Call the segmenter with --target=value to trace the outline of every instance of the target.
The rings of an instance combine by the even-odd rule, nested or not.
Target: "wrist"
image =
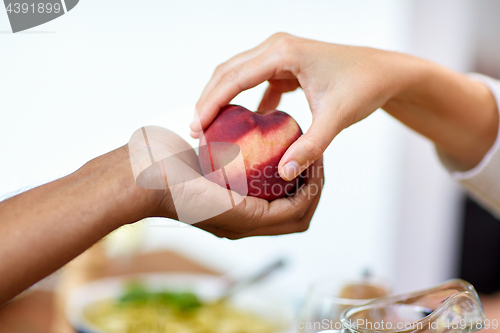
[[[411,104],[418,103],[421,91],[427,86],[429,81],[432,81],[435,74],[435,64],[429,61],[406,54],[395,52],[382,51],[385,53],[383,62],[388,66],[387,71],[389,74],[389,82],[387,104],[393,102],[407,104]]]
[[[495,99],[485,84],[472,80],[466,76],[428,61],[408,56],[408,63],[405,71],[400,68],[401,76],[407,76],[400,82],[401,88],[382,108],[409,127],[433,141],[439,151],[455,161],[455,165],[462,171],[475,167],[483,158],[492,146],[497,136],[498,126],[498,112]]]
[[[112,228],[117,228],[123,225],[135,222],[148,217],[160,216],[163,217],[173,217],[172,211],[173,205],[169,199],[169,195],[168,190],[154,190],[141,188],[136,184],[132,170],[127,145],[122,147],[94,159],[89,162],[76,172],[74,176],[87,178],[87,183],[90,184],[89,191],[99,200],[105,202],[104,206],[107,207],[106,216],[106,220]]]

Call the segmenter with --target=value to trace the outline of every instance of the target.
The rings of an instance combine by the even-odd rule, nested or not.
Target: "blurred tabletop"
[[[32,288],[2,308],[0,308],[0,332],[4,333],[55,333],[72,331],[64,318],[64,310],[60,303],[61,289],[56,286],[54,290],[50,288]],[[217,273],[193,261],[173,252],[164,251],[140,254],[120,258],[108,259],[100,265],[98,269],[94,269],[92,276],[89,280],[106,277],[142,273],[177,272],[215,274]],[[56,276],[56,280],[67,279],[63,278]],[[56,283],[64,284],[68,281]]]

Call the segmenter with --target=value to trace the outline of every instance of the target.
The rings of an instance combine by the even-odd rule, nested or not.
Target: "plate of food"
[[[74,291],[69,297],[66,311],[68,320],[78,333],[221,333],[280,333],[288,331],[291,318],[289,308],[281,302],[257,291],[253,288],[241,292],[226,300],[219,299],[227,287],[224,279],[215,276],[198,274],[144,274],[131,276],[102,279],[87,284]]]

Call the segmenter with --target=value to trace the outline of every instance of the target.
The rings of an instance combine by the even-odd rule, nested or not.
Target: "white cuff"
[[[493,214],[500,219],[500,124],[496,141],[478,165],[472,169],[464,172],[456,171],[457,170],[452,161],[443,154],[439,154],[441,161],[450,172],[452,177],[463,185],[474,198]],[[497,103],[497,108],[500,112],[500,81],[491,78],[486,76],[474,73],[468,75],[473,79],[486,84],[491,91]]]

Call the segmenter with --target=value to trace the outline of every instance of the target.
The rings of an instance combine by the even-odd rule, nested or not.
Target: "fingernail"
[[[289,181],[294,179],[299,173],[299,167],[298,163],[294,161],[289,161],[291,162],[286,163],[283,168],[282,171],[284,178],[284,179]]]

